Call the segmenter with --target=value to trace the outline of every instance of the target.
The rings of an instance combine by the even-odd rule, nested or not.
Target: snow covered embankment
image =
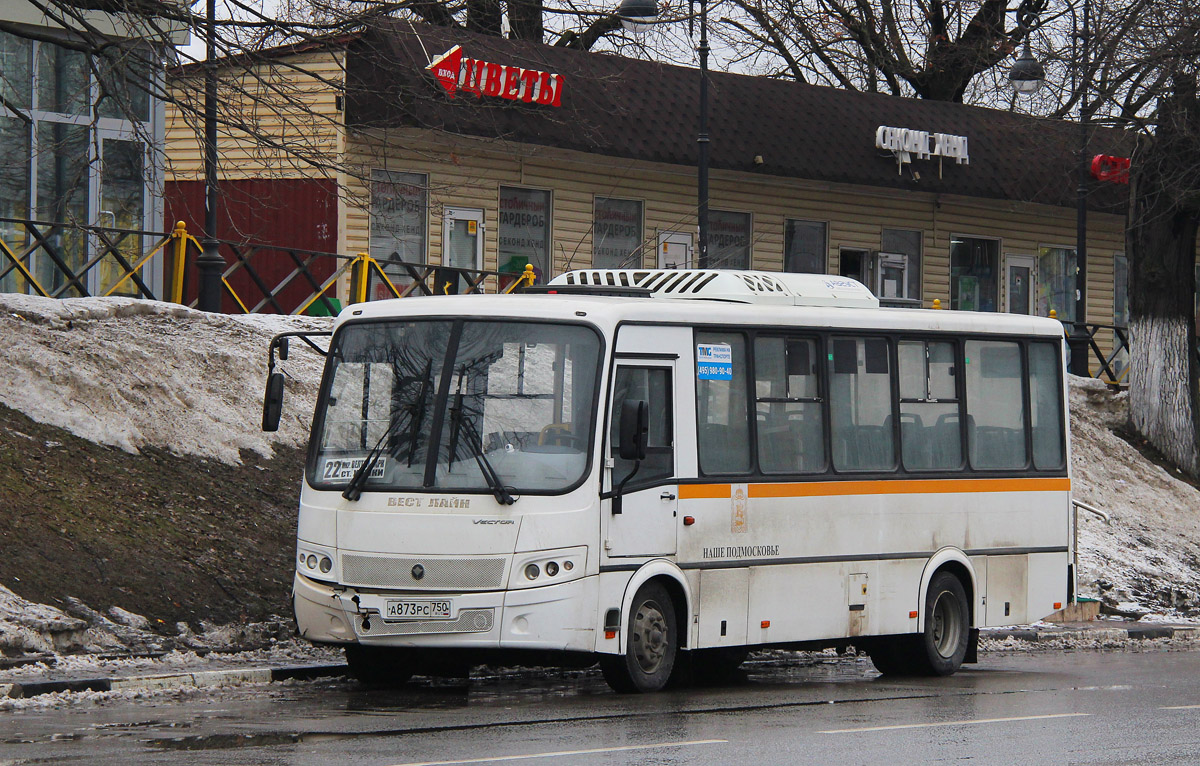
[[[1106,603],[1128,611],[1152,613],[1144,619],[1200,617],[1200,490],[1145,459],[1134,447],[1112,431],[1123,427],[1128,418],[1128,393],[1114,393],[1098,380],[1073,378],[1070,385],[1072,440],[1073,496],[1110,514],[1111,524],[1082,511],[1079,516],[1080,594],[1101,597]]]
[[[329,329],[331,319],[263,315],[241,316],[212,315],[173,304],[124,298],[51,299],[0,293],[0,399],[1,403],[39,422],[63,428],[80,437],[135,453],[145,444],[175,452],[239,464],[242,449],[270,458],[273,444],[298,445],[305,441],[323,359],[299,347],[287,364],[286,403],[280,429],[275,435],[259,431],[269,337],[283,331]]]

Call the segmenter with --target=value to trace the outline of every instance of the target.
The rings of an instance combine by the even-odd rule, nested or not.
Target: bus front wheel
[[[345,647],[345,654],[350,674],[363,685],[380,688],[392,688],[402,686],[410,679],[414,672],[413,658],[403,649],[350,644]]]
[[[601,655],[600,662],[604,678],[615,691],[622,693],[657,692],[666,686],[672,674],[678,650],[678,631],[674,606],[670,596],[661,584],[650,582],[639,589],[632,603],[627,624],[626,652],[622,655]]]
[[[970,614],[966,593],[958,577],[949,572],[941,571],[933,575],[926,597],[924,631],[918,635],[914,653],[914,670],[923,675],[946,676],[953,674],[960,668],[968,649],[970,633]]]

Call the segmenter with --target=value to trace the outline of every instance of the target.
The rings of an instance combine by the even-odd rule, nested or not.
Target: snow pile
[[[68,598],[65,609],[30,602],[0,585],[0,656],[67,655],[74,653],[160,653],[172,651],[221,651],[267,645],[292,638],[293,629],[290,621],[274,620],[265,622],[218,625],[202,622],[200,633],[193,632],[186,622],[153,626],[147,618],[114,606],[101,614],[75,598]]]
[[[323,359],[296,344],[290,361],[282,365],[287,377],[284,414],[279,432],[270,435],[260,431],[268,343],[273,334],[286,331],[330,329],[331,319],[269,315],[229,316],[204,313],[173,304],[127,298],[92,298],[57,300],[14,294],[0,294],[0,397],[0,402],[40,422],[63,428],[80,437],[135,453],[144,445],[236,464],[243,449],[271,458],[273,445],[299,445],[305,441]]]
[[[1080,593],[1097,596],[1125,611],[1164,613],[1172,618],[1200,615],[1200,490],[1150,462],[1111,429],[1123,427],[1127,419],[1128,396],[1126,392],[1114,393],[1098,380],[1070,378],[1073,487],[1074,498],[1109,513],[1111,524],[1081,510],[1079,520]]]

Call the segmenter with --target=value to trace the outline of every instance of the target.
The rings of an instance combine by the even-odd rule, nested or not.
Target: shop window
[[[922,232],[917,230],[893,229],[885,228],[881,231],[881,253],[904,255],[906,262],[904,292],[895,296],[914,300],[921,300]]]
[[[951,240],[951,308],[956,310],[977,311],[996,311],[998,302],[999,240],[953,236]]]
[[[1004,341],[966,341],[965,348],[968,450],[971,467],[978,469],[1023,469],[1027,463],[1022,365],[1019,343]]]
[[[754,347],[759,466],[764,474],[779,474],[820,472],[825,470],[824,421],[824,402],[820,395],[820,367],[816,341],[811,339],[776,337],[757,337]]]
[[[907,470],[955,469],[962,466],[960,418],[954,343],[946,342],[900,341],[898,345],[900,384],[901,462]]]
[[[751,452],[747,398],[746,343],[744,334],[731,332],[698,332],[696,336],[697,366],[698,447],[700,470],[706,475],[750,472]]]
[[[708,260],[707,264],[701,264],[701,268],[728,269],[749,269],[751,261],[752,218],[750,213],[712,210],[709,215],[709,229]]]
[[[827,232],[827,224],[822,222],[787,219],[785,227],[784,271],[789,272],[812,273],[822,274],[826,272]]]
[[[844,471],[891,470],[895,464],[892,407],[891,373],[892,369],[889,344],[886,338],[857,338],[835,337],[831,339],[830,403],[832,458],[835,469]]]
[[[594,223],[592,235],[593,249],[593,267],[606,269],[622,269],[641,268],[643,264],[643,205],[641,201],[596,196],[594,204]]]
[[[551,195],[549,191],[516,187],[501,186],[499,192],[498,264],[500,273],[521,274],[527,265],[533,265],[538,283],[544,283],[552,277],[550,241]]]
[[[1049,316],[1049,311],[1053,309],[1060,321],[1073,322],[1075,318],[1076,300],[1076,278],[1077,274],[1076,253],[1075,248],[1041,247],[1039,251],[1038,263],[1039,277],[1037,288],[1037,313],[1041,316]]]
[[[396,288],[401,289],[412,281],[401,263],[422,264],[426,262],[427,204],[428,177],[423,174],[377,170],[372,170],[369,253],[378,262]],[[372,273],[368,288],[371,300],[392,297],[391,291]]]

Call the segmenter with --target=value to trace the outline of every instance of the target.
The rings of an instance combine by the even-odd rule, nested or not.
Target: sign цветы
[[[427,66],[452,99],[457,91],[473,93],[478,97],[486,96],[556,107],[561,106],[563,83],[563,76],[559,74],[493,63],[463,56],[461,46],[455,46],[434,60]]]

